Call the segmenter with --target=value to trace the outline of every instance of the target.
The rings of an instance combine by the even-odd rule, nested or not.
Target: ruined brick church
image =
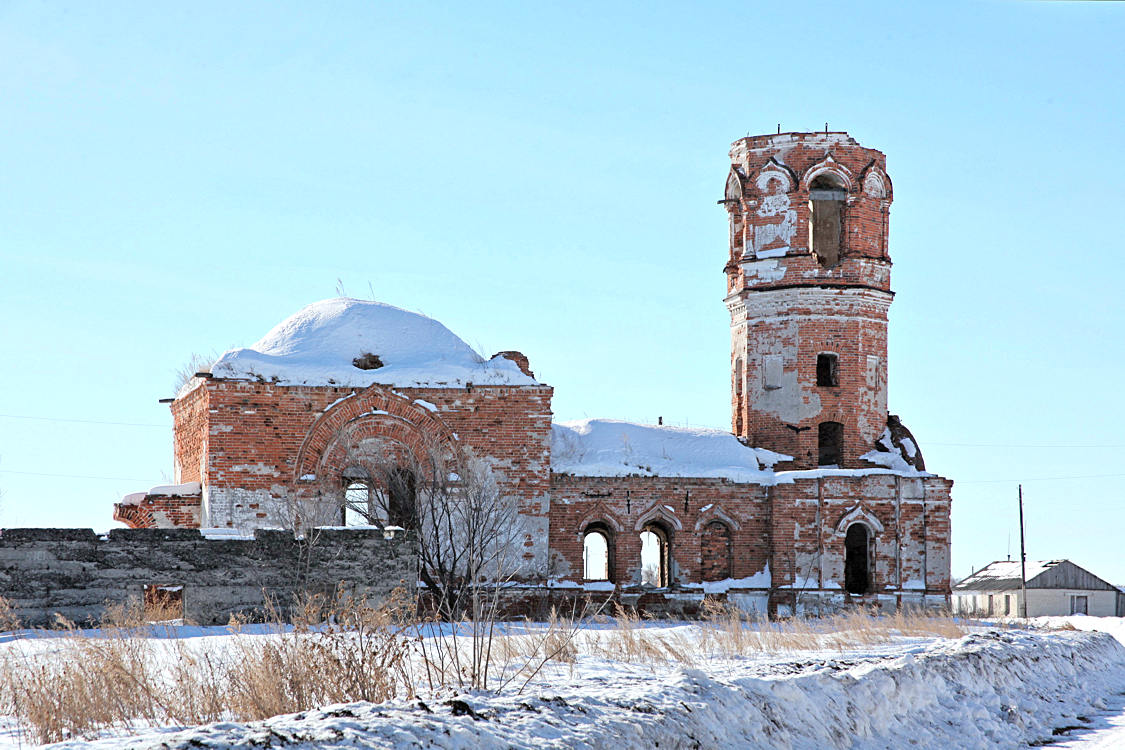
[[[731,432],[594,420],[552,425],[552,387],[537,380],[525,356],[510,350],[485,359],[433,319],[383,304],[342,298],[314,303],[277,326],[253,347],[227,352],[172,399],[176,484],[128,496],[115,506],[114,518],[133,528],[221,528],[246,532],[285,525],[284,502],[328,481],[343,497],[369,481],[353,472],[341,434],[376,438],[402,452],[453,440],[487,460],[503,492],[517,499],[523,526],[522,576],[527,585],[562,590],[615,591],[623,597],[699,602],[705,594],[722,595],[748,609],[786,612],[833,602],[946,603],[950,592],[950,480],[926,471],[919,447],[898,418],[888,413],[887,324],[891,301],[888,219],[893,192],[882,152],[861,146],[845,133],[821,132],[746,137],[734,142],[722,201],[731,227],[724,302],[730,312]]]

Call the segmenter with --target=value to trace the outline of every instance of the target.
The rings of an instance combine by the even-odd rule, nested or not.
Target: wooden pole
[[[1019,487],[1019,509],[1020,535],[1021,577],[1021,610],[1023,619],[1027,619],[1026,561],[1024,522],[1022,491],[1022,483]]]

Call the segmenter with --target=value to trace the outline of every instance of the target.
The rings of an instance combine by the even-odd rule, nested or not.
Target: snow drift
[[[463,695],[429,703],[349,704],[247,724],[224,723],[177,732],[155,732],[135,738],[65,743],[59,747],[196,748],[285,747],[289,748],[420,747],[449,748],[697,748],[701,747],[840,748],[954,747],[963,749],[1013,747],[1051,738],[1053,729],[1076,724],[1105,697],[1125,689],[1125,647],[1105,633],[992,631],[955,640],[923,641],[895,657],[816,653],[804,660],[734,660],[718,662],[707,670],[680,668],[638,669],[619,664],[577,665],[571,679],[544,680],[528,695],[485,696]]]

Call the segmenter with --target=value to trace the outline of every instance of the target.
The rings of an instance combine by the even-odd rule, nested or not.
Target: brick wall
[[[202,463],[202,525],[250,530],[266,526],[289,526],[295,494],[344,485],[339,437],[344,429],[416,452],[435,442],[466,447],[491,465],[502,492],[517,498],[525,533],[524,568],[541,573],[546,563],[547,515],[549,511],[550,387],[474,386],[463,388],[391,388],[377,385],[364,389],[328,387],[295,387],[255,382],[213,379],[204,381],[172,406],[176,429],[177,462],[184,478],[190,479],[189,467]]]
[[[592,526],[608,531],[612,541],[611,580],[626,588],[640,583],[640,532],[647,520],[654,520],[670,530],[674,586],[686,587],[719,578],[745,579],[769,568],[774,599],[783,601],[793,589],[843,595],[846,531],[854,523],[862,524],[871,531],[871,596],[929,595],[944,601],[950,591],[949,522],[951,481],[940,477],[907,478],[880,471],[866,476],[848,475],[805,477],[782,473],[776,486],[740,484],[718,479],[554,476],[550,542],[555,579],[583,581],[583,531]],[[729,574],[724,572],[729,547]]]
[[[892,297],[886,235],[891,186],[882,152],[862,147],[845,133],[792,133],[739,139],[733,146],[725,200],[731,224],[726,301],[731,314],[732,430],[756,444],[795,456],[795,462],[779,468],[810,468],[818,465],[817,432],[818,424],[830,421],[844,424],[842,467],[862,467],[857,457],[870,450],[886,424],[887,400],[886,341],[887,313]],[[830,175],[842,191],[842,252],[837,263],[824,266],[810,250],[810,189],[815,178]],[[840,383],[835,387],[817,386],[815,367],[818,353],[835,353],[840,359]]]

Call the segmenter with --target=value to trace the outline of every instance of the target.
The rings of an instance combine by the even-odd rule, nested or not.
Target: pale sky
[[[1068,558],[1125,585],[1125,433],[1120,168],[1124,161],[1125,4],[1076,2],[683,4],[673,3],[54,3],[8,1],[0,9],[0,526],[113,526],[111,506],[121,495],[172,479],[171,415],[156,399],[172,396],[176,370],[192,356],[250,344],[299,307],[343,290],[432,315],[481,351],[522,350],[540,379],[555,387],[555,420],[598,416],[729,428],[729,318],[722,303],[728,229],[721,199],[731,141],[748,134],[832,128],[885,152],[896,195],[891,214],[890,408],[915,432],[930,470],[954,478],[953,574],[1017,553],[1016,486],[1025,484],[1030,558]]]

